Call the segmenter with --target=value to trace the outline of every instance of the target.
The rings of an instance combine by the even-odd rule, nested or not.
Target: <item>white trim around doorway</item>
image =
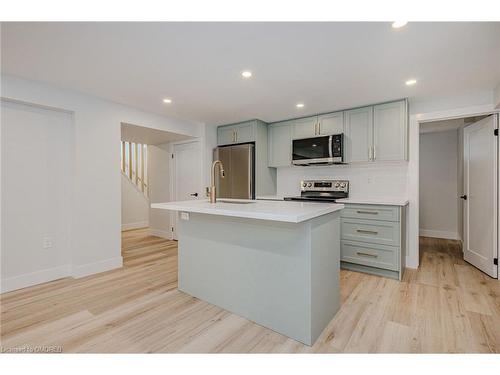
[[[418,268],[419,264],[419,237],[420,233],[419,224],[419,148],[420,136],[419,129],[421,123],[446,120],[467,117],[499,113],[500,109],[495,109],[493,104],[483,105],[466,107],[449,110],[415,114],[410,115],[409,124],[409,156],[408,179],[409,212],[408,235],[408,250],[406,262],[407,267],[412,268]]]

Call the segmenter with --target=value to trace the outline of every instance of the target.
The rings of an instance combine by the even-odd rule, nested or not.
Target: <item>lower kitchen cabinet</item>
[[[406,247],[406,206],[369,205],[351,204],[346,203],[341,215],[341,268],[356,271],[369,273],[401,280],[405,269]]]

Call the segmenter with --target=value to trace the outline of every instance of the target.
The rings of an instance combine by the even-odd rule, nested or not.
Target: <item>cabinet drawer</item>
[[[396,271],[399,270],[398,263],[399,265],[400,248],[396,247],[355,242],[342,240],[341,243],[341,261],[379,268],[392,270]]]
[[[398,222],[381,221],[373,220],[366,220],[345,218],[341,218],[341,239],[345,240],[367,242],[392,246],[400,246],[400,227]]]
[[[345,204],[345,208],[341,211],[341,217],[351,218],[368,219],[388,221],[399,221],[400,219],[398,206],[367,205]]]

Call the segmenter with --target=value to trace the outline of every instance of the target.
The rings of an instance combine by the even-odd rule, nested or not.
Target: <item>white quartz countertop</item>
[[[339,203],[354,204],[363,204],[384,205],[406,206],[410,201],[404,197],[391,197],[351,197],[343,199],[338,199],[335,201]]]
[[[284,199],[284,197],[283,196],[275,195],[268,195],[264,196],[257,196],[256,199],[259,200],[268,200],[283,201]]]
[[[300,202],[265,200],[248,200],[226,199],[219,199],[214,205],[207,200],[198,200],[182,201],[151,204],[152,208],[169,210],[227,216],[275,221],[297,223],[305,221],[343,209],[345,205],[336,203],[319,203]]]

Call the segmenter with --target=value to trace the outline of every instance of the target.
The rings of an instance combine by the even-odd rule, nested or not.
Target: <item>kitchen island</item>
[[[340,204],[323,204],[296,202],[240,200],[220,200],[213,204],[203,200],[152,204],[152,208],[178,211],[179,219],[178,237],[179,241],[179,276],[178,289],[308,345],[312,345],[340,307],[339,272],[340,242],[340,211],[344,206]]]

